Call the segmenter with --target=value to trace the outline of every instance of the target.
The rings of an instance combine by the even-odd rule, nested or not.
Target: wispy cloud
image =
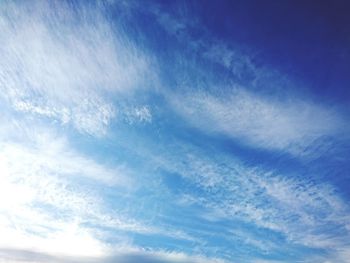
[[[310,145],[316,140],[323,137],[334,136],[341,132],[344,124],[336,111],[299,98],[284,100],[277,100],[276,98],[260,96],[241,88],[233,88],[224,98],[220,96],[202,92],[196,92],[172,97],[173,104],[178,112],[193,125],[209,133],[217,132],[215,133],[223,134],[249,146],[268,149],[283,150],[295,154],[300,154]]]
[[[109,166],[100,163],[75,150],[69,143],[68,139],[59,135],[53,130],[42,127],[37,123],[29,128],[27,119],[23,119],[20,127],[1,118],[2,131],[7,130],[0,138],[0,227],[1,231],[0,248],[32,250],[50,254],[54,257],[65,256],[106,256],[115,251],[116,247],[133,244],[133,240],[126,233],[148,236],[162,236],[177,240],[194,240],[191,236],[175,227],[171,229],[145,222],[140,218],[136,218],[130,215],[127,208],[117,209],[116,199],[112,204],[101,191],[105,189],[112,189],[126,195],[134,192],[140,186],[136,176],[125,166]],[[118,238],[113,237],[113,242],[106,241],[111,235],[110,230],[118,234]],[[110,210],[111,205],[116,208]]]
[[[128,123],[132,124],[135,122],[148,123],[152,122],[152,112],[149,106],[145,105],[144,106],[138,107],[132,107],[126,110],[125,111],[125,121]]]
[[[0,85],[3,97],[18,111],[30,113],[54,119],[64,124],[71,123],[80,131],[95,135],[100,135],[104,134],[112,118],[116,116],[118,110],[106,94],[120,96],[126,93],[130,94],[137,89],[145,88],[145,78],[150,84],[155,76],[150,69],[151,60],[130,41],[126,37],[120,28],[114,27],[103,13],[104,5],[75,5],[57,1],[50,4],[46,2],[37,1],[30,4],[17,4],[13,2],[3,2],[0,7],[1,16],[0,29],[2,33],[0,53],[1,63]]]
[[[331,156],[328,150],[345,138],[347,117],[338,108],[301,88],[277,70],[256,63],[253,56],[243,51],[244,47],[219,40],[183,9],[169,13],[151,2],[148,7],[136,2],[35,1],[31,3],[4,1],[0,6],[0,105],[2,111],[0,121],[0,262],[121,262],[204,263],[243,262],[275,262],[284,254],[286,262],[305,258],[304,262],[345,262],[349,256],[350,210],[347,199],[330,177],[325,180],[317,158],[333,158],[328,167],[346,161],[347,156]],[[153,29],[156,33],[150,42],[146,39]],[[144,21],[150,22],[143,28]]]
[[[184,191],[179,197],[178,201],[179,205],[191,207],[200,205],[203,209],[201,218],[210,222],[244,222],[258,228],[281,234],[284,238],[283,242],[300,245],[310,248],[334,250],[334,252],[347,246],[350,233],[346,228],[350,217],[350,208],[346,202],[332,185],[302,176],[294,173],[288,174],[280,174],[275,171],[269,171],[263,168],[247,166],[240,161],[222,154],[217,155],[212,153],[210,158],[202,154],[200,150],[184,145],[180,147],[181,143],[177,141],[177,155],[172,150],[172,156],[165,156],[162,160],[158,159],[164,169],[182,176],[186,182],[195,186],[200,195],[195,194]],[[241,241],[262,251],[269,251],[277,245],[276,241],[266,242],[259,242],[260,238],[251,229]],[[232,229],[226,233],[228,238],[238,237],[242,236],[241,230]]]
[[[58,138],[48,137],[48,134],[41,134],[37,133],[38,137],[29,142],[25,145],[13,142],[1,141],[0,160],[1,201],[0,206],[0,226],[2,234],[0,240],[0,246],[4,248],[37,249],[48,253],[82,255],[103,255],[108,247],[97,239],[93,230],[86,228],[81,224],[103,217],[103,204],[95,191],[83,184],[85,177],[99,184],[118,185],[122,180],[117,179],[121,174],[111,168],[106,168],[90,159],[89,160],[69,149],[67,143]],[[73,180],[80,181],[80,186],[75,185]],[[126,181],[121,184],[127,186]],[[102,220],[98,220],[103,224]]]
[[[293,81],[284,73],[264,64],[258,65],[254,62],[255,58],[253,52],[248,53],[246,48],[234,43],[229,44],[217,38],[213,32],[201,27],[199,22],[194,18],[190,21],[185,7],[174,14],[169,14],[158,8],[153,8],[153,13],[159,23],[170,35],[175,36],[179,43],[190,52],[201,58],[205,65],[210,64],[220,65],[220,70],[209,70],[200,63],[195,63],[184,57],[178,58],[180,64],[191,64],[186,73],[180,70],[175,71],[177,78],[178,92],[164,92],[166,96],[174,107],[176,111],[192,125],[202,130],[206,133],[216,133],[227,136],[243,144],[263,149],[282,150],[297,155],[310,154],[310,147],[318,143],[321,138],[336,137],[347,129],[346,121],[340,109],[335,108],[334,104],[316,100],[310,95],[307,87],[303,83],[296,84],[298,80]],[[199,82],[197,76],[201,76]]]

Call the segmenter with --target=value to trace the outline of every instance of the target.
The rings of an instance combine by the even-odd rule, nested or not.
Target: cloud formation
[[[347,185],[348,156],[347,117],[343,108],[318,95],[318,91],[299,86],[279,71],[279,65],[260,62],[249,48],[219,37],[204,26],[191,11],[191,6],[174,4],[173,8],[157,3],[101,1],[35,1],[31,3],[4,1],[0,6],[0,109],[0,262],[160,262],[164,263],[289,262],[346,262],[349,255],[350,219]]]
[[[51,4],[41,1],[37,1],[30,4],[24,4],[20,5],[14,2],[5,2],[1,4],[1,18],[0,29],[3,36],[0,43],[1,70],[0,83],[2,91],[1,96],[18,111],[25,112],[54,119],[63,124],[70,123],[80,131],[99,136],[104,134],[110,122],[117,114],[118,110],[113,103],[106,95],[111,93],[118,97],[141,88],[145,88],[144,79],[151,81],[154,75],[149,70],[150,59],[128,40],[121,30],[115,28],[104,14],[104,5],[75,5],[59,1],[55,1]]]
[[[317,249],[333,249],[334,254],[340,256],[338,249],[346,251],[350,232],[346,230],[350,214],[350,208],[342,197],[337,193],[337,189],[330,184],[317,182],[318,181],[295,173],[284,175],[258,167],[247,166],[237,159],[228,156],[221,153],[213,154],[208,158],[198,149],[176,142],[177,150],[172,152],[172,156],[165,156],[162,160],[158,160],[164,169],[183,178],[187,184],[195,184],[195,193],[200,192],[199,196],[184,189],[178,194],[178,202],[180,206],[192,208],[199,206],[203,208],[201,218],[207,222],[232,222],[233,226],[224,233],[226,239],[236,238],[261,251],[271,251],[278,245],[277,241],[259,241],[259,234],[250,229],[243,230],[234,226],[248,224],[265,230],[272,235],[277,233],[282,235],[285,242]],[[337,229],[336,233],[332,232]]]
[[[195,126],[209,132],[214,132],[221,133],[248,145],[255,147],[288,151],[292,153],[298,153],[319,138],[336,135],[341,128],[342,122],[336,111],[321,106],[298,98],[285,100],[283,101],[261,96],[240,88],[235,88],[224,98],[204,92],[194,92],[173,98],[173,103],[180,114]]]
[[[52,256],[44,253],[22,250],[0,249],[0,255],[1,257],[14,263],[27,262],[33,262],[37,263],[42,262],[48,262],[59,263],[63,262],[68,263],[87,262],[96,263],[94,262],[105,263],[119,262],[128,263],[135,263],[139,262],[146,263],[225,263],[222,260],[205,258],[200,256],[188,256],[184,254],[180,253],[170,253],[159,251],[145,251],[134,249],[125,249],[131,252],[121,252],[112,256],[106,257],[93,257],[89,258],[85,257],[66,257]]]

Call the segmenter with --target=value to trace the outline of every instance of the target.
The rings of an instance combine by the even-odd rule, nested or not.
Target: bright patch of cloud
[[[225,263],[226,261],[215,258],[209,258],[198,255],[187,255],[183,253],[143,250],[139,248],[127,247],[120,247],[117,252],[112,255],[103,257],[81,257],[53,256],[49,254],[23,250],[14,250],[4,249],[0,250],[0,257],[5,258],[10,262],[16,263],[27,262],[33,263],[36,262],[50,262],[59,263],[63,262],[68,263],[89,262],[94,263],[110,263],[114,262],[131,263],[140,263],[138,262],[147,263]]]
[[[126,207],[121,212],[117,209],[109,210],[109,202],[100,191],[100,188],[110,188],[121,193],[133,192],[138,186],[137,181],[126,167],[108,167],[93,160],[74,150],[65,137],[55,136],[54,132],[35,126],[30,129],[23,119],[23,130],[18,130],[18,126],[8,123],[1,117],[4,134],[0,138],[0,230],[2,234],[0,238],[0,248],[17,249],[46,253],[55,257],[60,256],[86,256],[97,257],[106,256],[118,246],[133,242],[125,233],[135,233],[143,235],[152,235],[163,236],[175,239],[188,240],[193,238],[181,230],[158,227],[129,216]],[[121,234],[119,239],[110,244],[103,239],[111,235],[101,230],[107,228]]]
[[[7,163],[7,169],[10,169],[12,177],[17,176],[25,176],[22,174],[33,175],[55,173],[58,171],[63,175],[68,176],[85,177],[106,185],[119,185],[126,186],[131,185],[131,179],[125,175],[128,172],[122,168],[108,168],[101,165],[90,159],[85,157],[70,149],[65,139],[52,137],[47,134],[37,134],[36,142],[36,148],[28,148],[19,144],[11,143],[1,143],[1,153],[3,161]]]
[[[149,69],[150,60],[129,41],[119,29],[113,28],[110,22],[103,14],[103,8],[98,5],[91,7],[84,5],[74,6],[58,1],[51,4],[40,1],[32,3],[20,5],[10,2],[2,3],[0,9],[0,30],[3,36],[0,41],[0,82],[1,96],[12,105],[15,110],[43,116],[57,120],[62,123],[71,123],[80,131],[95,135],[103,135],[112,118],[116,116],[118,110],[105,95],[112,94],[119,96],[144,87],[144,79],[150,81],[154,76]]]
[[[1,183],[0,190],[1,194],[0,211],[0,230],[2,234],[0,240],[0,247],[6,248],[34,249],[51,253],[81,255],[88,253],[92,255],[101,255],[103,245],[86,229],[79,227],[80,223],[98,212],[99,206],[98,199],[74,187],[66,180],[57,176],[62,172],[41,161],[40,156],[28,154],[25,149],[21,149],[13,145],[2,145],[2,150],[0,154],[0,179]]]
[[[106,210],[103,198],[98,192],[99,187],[113,187],[117,189],[132,190],[135,186],[135,182],[131,180],[130,176],[125,168],[107,167],[73,150],[66,139],[58,136],[46,130],[35,127],[20,132],[13,125],[8,124],[5,130],[12,131],[15,137],[7,133],[0,138],[0,229],[1,233],[0,242],[0,248],[32,250],[54,255],[89,256],[104,256],[109,250],[108,244],[100,240],[101,236],[98,229],[85,226],[86,224],[101,225],[112,229],[142,233],[148,233],[152,231],[149,227],[129,218],[124,214],[119,214]]]

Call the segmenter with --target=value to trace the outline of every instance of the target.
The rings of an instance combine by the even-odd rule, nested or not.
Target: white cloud
[[[54,174],[58,172],[62,175],[66,176],[73,176],[91,179],[99,183],[112,186],[117,186],[132,187],[133,182],[131,180],[126,169],[122,167],[106,167],[76,152],[69,147],[67,142],[64,138],[54,137],[48,134],[39,133],[34,140],[34,146],[29,147],[14,143],[1,143],[1,154],[3,161],[7,163],[7,169],[10,169],[12,176],[23,176],[24,172],[27,176],[43,174]]]
[[[0,42],[0,82],[1,96],[12,105],[16,111],[27,112],[55,119],[64,124],[71,123],[80,131],[95,135],[103,135],[112,118],[116,116],[117,110],[107,95],[114,94],[117,98],[130,93],[143,87],[146,78],[149,84],[154,76],[150,69],[150,59],[137,48],[116,26],[112,26],[100,5],[86,5],[77,7],[58,1],[51,4],[41,1],[37,1],[30,4],[9,2],[2,3],[0,10],[0,31],[2,35]]]
[[[252,58],[242,52],[238,48],[232,49],[225,45],[225,44],[218,41],[213,41],[215,42],[208,46],[203,54],[203,57],[206,58],[212,62],[217,63],[223,66],[229,70],[235,78],[239,80],[248,81],[255,81],[259,74],[261,74],[264,70],[260,68],[259,70],[252,61]],[[264,72],[265,74],[268,72]]]
[[[58,136],[53,132],[35,125],[29,126],[23,119],[20,127],[12,123],[7,123],[2,116],[1,123],[2,132],[0,138],[0,248],[32,250],[54,255],[91,256],[105,256],[110,249],[109,245],[101,240],[98,227],[90,228],[85,225],[89,223],[98,226],[104,226],[119,230],[144,233],[148,231],[148,227],[135,220],[131,220],[127,215],[107,210],[105,201],[99,192],[99,187],[112,187],[125,191],[131,191],[135,185],[126,169],[122,167],[108,167],[97,162],[72,149],[67,140],[63,136]]]
[[[30,249],[51,253],[78,255],[103,255],[104,245],[95,238],[87,229],[78,225],[90,216],[98,214],[99,204],[98,199],[78,189],[74,189],[67,180],[57,177],[57,170],[50,170],[46,167],[41,166],[38,154],[28,159],[27,153],[7,145],[2,148],[0,155],[0,193],[1,198],[0,205],[0,229],[1,233],[0,242],[0,248]]]
[[[152,114],[151,110],[149,106],[143,105],[145,106],[137,107],[132,107],[125,111],[125,119],[129,124],[133,124],[135,122],[147,123],[151,123],[152,121]]]
[[[350,236],[350,232],[347,228],[350,217],[350,207],[338,192],[337,188],[325,182],[320,182],[315,179],[311,179],[292,172],[288,174],[280,174],[275,171],[270,171],[257,167],[250,167],[236,159],[221,153],[217,154],[211,152],[210,156],[203,154],[200,149],[184,145],[177,141],[175,150],[168,145],[167,147],[172,149],[171,153],[155,160],[164,169],[172,173],[180,175],[191,185],[199,188],[200,195],[186,191],[178,197],[176,204],[182,206],[202,207],[200,215],[204,220],[212,223],[227,222],[233,222],[236,226],[240,221],[244,225],[253,225],[257,229],[264,229],[273,233],[278,233],[284,237],[286,243],[302,245],[308,247],[333,251],[343,248]],[[273,240],[266,240],[252,230],[249,236],[231,228],[225,234],[225,238],[229,240],[242,237],[241,241],[264,252],[274,249],[280,245]]]
[[[224,134],[239,141],[241,143],[247,144],[253,147],[282,150],[297,154],[302,153],[313,141],[323,137],[337,134],[341,126],[341,120],[335,111],[323,107],[297,98],[280,101],[273,98],[263,97],[252,93],[241,88],[236,88],[224,97],[220,96],[216,96],[202,92],[195,92],[187,94],[183,96],[173,96],[170,99],[178,112],[193,125],[202,129],[209,133],[214,132]]]
[[[233,43],[226,43],[218,39],[204,28],[192,14],[190,22],[181,12],[177,14],[167,14],[165,10],[153,7],[152,11],[160,26],[170,34],[174,36],[191,51],[202,57],[207,62],[220,65],[228,71],[224,74],[203,68],[200,63],[194,64],[189,68],[190,73],[177,72],[177,82],[185,87],[178,87],[179,92],[170,92],[165,95],[178,112],[193,125],[210,133],[215,132],[227,135],[242,143],[255,147],[277,150],[285,150],[293,154],[311,154],[316,151],[309,147],[314,145],[324,137],[337,135],[347,130],[345,122],[340,113],[326,105],[312,101],[304,96],[308,92],[307,87],[296,85],[287,75],[275,68],[271,68],[264,65],[257,65],[254,61],[254,52],[258,54],[258,50],[252,50],[248,53],[246,47]],[[191,65],[192,60],[179,56],[179,62],[182,66],[185,61]],[[194,28],[198,34],[190,34]],[[230,83],[230,87],[221,83]],[[198,81],[198,75],[203,77]],[[323,141],[321,146],[326,146]],[[203,91],[205,88],[208,92]]]
[[[60,256],[37,252],[36,251],[1,249],[0,252],[0,263],[2,258],[6,259],[6,262],[14,262],[18,263],[23,262],[51,262],[58,263],[62,262],[69,263],[87,262],[96,263],[94,262],[105,263],[119,262],[126,263],[140,263],[138,262],[147,263],[223,263],[228,262],[221,259],[215,258],[210,258],[200,255],[190,255],[182,253],[167,251],[145,250],[135,247],[121,246],[116,252],[108,256],[88,257],[74,257]]]
[[[41,127],[36,123],[29,126],[25,118],[18,127],[13,119],[8,124],[3,115],[0,119],[1,128],[0,139],[0,233],[0,248],[17,249],[42,252],[55,256],[106,256],[115,251],[116,246],[133,243],[127,233],[137,233],[143,235],[159,235],[181,240],[194,240],[191,236],[179,230],[159,227],[151,225],[129,215],[127,208],[110,210],[111,203],[106,199],[101,189],[112,187],[116,191],[127,194],[133,192],[138,186],[132,175],[126,167],[110,166],[103,165],[73,149],[66,138],[57,135],[54,131]],[[111,235],[108,231],[103,232],[104,228],[111,229],[120,236],[112,245],[103,240]]]
[[[52,220],[51,224],[41,225],[46,221],[33,222],[31,221],[27,223],[37,223],[30,228],[23,228],[23,226],[17,224],[16,227],[2,224],[0,227],[2,235],[0,242],[0,248],[23,249],[48,253],[57,256],[63,255],[66,256],[105,256],[109,251],[109,247],[104,244],[94,237],[94,234],[90,231],[79,226],[72,222],[57,223],[57,219],[47,217],[46,220]],[[46,230],[37,231],[41,228],[44,229],[49,227],[51,231]],[[36,231],[36,233],[30,233]]]

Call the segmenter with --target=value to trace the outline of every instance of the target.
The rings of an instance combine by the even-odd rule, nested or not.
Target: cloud
[[[101,199],[90,189],[85,184],[84,177],[101,184],[118,182],[118,175],[91,160],[86,159],[71,151],[67,150],[67,146],[57,138],[51,139],[51,143],[45,140],[45,144],[37,147],[30,147],[10,142],[1,141],[0,160],[0,198],[0,230],[2,234],[0,238],[0,247],[5,248],[38,249],[45,252],[57,254],[88,255],[103,255],[108,248],[95,237],[95,232],[81,225],[82,223],[92,221],[102,217],[103,213]],[[80,186],[74,184],[74,178],[80,182]]]
[[[144,83],[147,78],[149,84],[156,77],[150,70],[151,60],[127,38],[120,28],[113,26],[106,16],[103,5],[72,5],[59,1],[55,1],[51,4],[41,1],[36,1],[30,4],[12,2],[8,1],[1,4],[0,11],[0,30],[3,36],[0,41],[0,84],[2,92],[1,97],[11,105],[15,110],[56,120],[63,124],[71,124],[80,131],[97,136],[103,135],[112,119],[117,115],[118,111],[109,95],[121,98],[127,94],[131,95],[135,91],[146,87]]]
[[[122,231],[137,233],[148,234],[159,230],[129,217],[126,212],[107,210],[108,204],[100,190],[112,187],[122,193],[134,191],[136,182],[132,180],[129,171],[124,167],[112,166],[108,167],[95,161],[74,150],[65,137],[57,135],[54,131],[41,127],[37,123],[21,121],[21,126],[16,125],[15,120],[8,124],[2,115],[1,120],[2,133],[0,137],[0,230],[1,234],[0,241],[0,248],[32,250],[59,256],[60,255],[99,256],[106,255],[110,248],[108,244],[103,239],[104,235],[101,231],[101,227],[112,229],[117,232]],[[131,241],[124,235],[120,235],[119,244]]]
[[[139,262],[188,263],[225,262],[214,256],[221,255],[228,258],[251,259],[258,255],[273,256],[280,253],[295,255],[295,247],[328,252],[330,260],[342,262],[349,255],[348,250],[350,211],[347,203],[334,186],[313,177],[290,172],[286,174],[247,164],[231,156],[226,155],[209,140],[219,135],[250,148],[301,155],[324,138],[335,137],[344,130],[344,121],[337,110],[296,94],[291,95],[288,86],[283,96],[280,86],[259,93],[257,81],[266,73],[275,76],[275,71],[257,68],[251,57],[214,39],[210,36],[194,38],[188,29],[190,20],[179,20],[158,10],[154,12],[169,32],[201,54],[203,61],[220,64],[233,74],[232,85],[217,83],[211,77],[216,73],[206,71],[205,66],[194,65],[195,70],[186,73],[188,88],[176,87],[171,91],[166,87],[151,94],[146,89],[156,81],[153,60],[129,38],[124,29],[123,18],[118,17],[118,25],[109,17],[107,1],[85,4],[61,2],[36,2],[32,5],[3,2],[0,8],[0,29],[4,37],[0,39],[0,103],[5,116],[0,117],[0,262]],[[154,124],[155,130],[135,131],[129,137],[127,126],[104,140],[85,135],[104,136],[115,117],[127,123]],[[70,143],[71,137],[89,141],[82,153]],[[209,141],[192,143],[192,137],[204,132]],[[80,131],[69,138],[65,125],[69,125]],[[180,71],[174,70],[175,83],[182,83],[182,75]],[[198,130],[187,129],[179,135],[184,141],[178,140],[178,129],[187,125]],[[192,63],[190,58],[179,56],[185,66]],[[158,123],[155,113],[156,108],[165,119]],[[175,121],[185,122],[177,126],[170,122],[180,115]],[[120,158],[133,166],[120,165]],[[102,151],[89,156],[96,147]],[[198,27],[195,21],[189,26]],[[197,253],[184,253],[191,250]]]
[[[229,71],[233,75],[231,76],[235,78],[239,81],[242,81],[252,83],[256,82],[262,72],[265,74],[269,72],[264,69],[256,67],[252,60],[252,56],[247,55],[238,48],[233,49],[221,42],[216,40],[210,45],[208,45],[203,53],[203,57],[214,63],[221,65]]]
[[[54,174],[58,172],[60,175],[68,177],[74,176],[79,178],[87,178],[101,184],[112,186],[117,186],[130,187],[136,183],[131,180],[127,170],[122,167],[106,167],[79,153],[70,148],[66,139],[61,137],[56,137],[48,133],[33,132],[33,139],[31,147],[25,146],[23,144],[11,142],[1,142],[1,150],[2,160],[7,166],[8,171],[10,171],[12,177],[18,176],[23,177],[25,173],[26,175],[50,174]]]
[[[217,38],[214,33],[209,31],[199,23],[194,14],[189,13],[185,7],[170,14],[156,6],[150,11],[163,29],[169,34],[176,37],[180,44],[190,53],[201,58],[197,64],[181,54],[174,58],[181,66],[191,64],[186,70],[175,70],[177,87],[177,92],[164,92],[165,96],[176,111],[191,125],[207,133],[215,133],[228,136],[238,142],[254,148],[259,148],[271,150],[282,150],[295,155],[310,155],[316,152],[312,147],[318,147],[325,144],[322,139],[331,137],[335,138],[339,135],[344,135],[347,126],[341,110],[324,101],[313,100],[309,89],[303,84],[296,84],[301,80],[292,80],[284,72],[263,63],[257,64],[259,58],[256,54],[260,50],[253,50],[233,42],[227,43]],[[207,65],[216,65],[208,68]],[[191,20],[187,19],[191,15]]]
[[[243,47],[236,45],[229,45],[216,37],[210,32],[200,23],[198,18],[186,8],[181,9],[175,14],[170,14],[163,10],[157,6],[153,6],[150,11],[154,16],[159,25],[170,35],[175,37],[180,43],[185,45],[185,48],[197,53],[208,62],[216,64],[221,66],[231,73],[231,75],[235,80],[253,83],[257,82],[261,77],[262,73],[265,75],[269,73],[265,68],[258,67],[254,64],[252,56],[243,51]],[[193,30],[197,34],[192,34]]]
[[[177,205],[198,211],[202,221],[208,224],[219,224],[223,222],[230,226],[224,232],[224,239],[230,242],[234,239],[245,244],[251,249],[252,247],[263,253],[274,253],[282,250],[278,248],[283,242],[287,250],[291,246],[297,245],[315,249],[320,249],[337,254],[348,242],[350,234],[347,228],[350,217],[350,208],[344,198],[338,191],[336,187],[328,183],[293,172],[286,174],[248,165],[231,156],[226,155],[220,152],[211,151],[209,156],[196,147],[187,145],[177,141],[176,150],[167,145],[172,150],[170,154],[157,159],[158,165],[168,172],[182,177],[186,189],[179,189],[177,196]],[[261,232],[282,236],[282,240],[271,238],[267,240],[261,236]],[[245,229],[248,225],[252,229]]]
[[[149,106],[143,105],[145,106],[137,107],[133,107],[126,110],[125,111],[125,117],[124,117],[127,123],[132,124],[135,122],[146,123],[151,123],[152,121],[152,114],[151,110]]]
[[[192,256],[181,253],[158,251],[144,251],[140,249],[132,248],[126,248],[124,252],[120,251],[119,253],[110,256],[102,257],[70,257],[54,256],[44,253],[22,250],[0,249],[0,260],[2,258],[8,260],[5,262],[37,262],[35,263],[43,262],[47,262],[62,263],[60,262],[71,263],[83,262],[96,263],[94,262],[105,263],[119,262],[126,263],[135,263],[139,262],[146,263],[222,263],[227,262],[222,260],[214,258],[213,259],[195,255]]]
[[[224,97],[203,92],[194,92],[181,96],[173,96],[171,99],[176,110],[193,125],[208,133],[215,133],[223,134],[249,146],[254,147],[277,150],[283,150],[288,152],[297,154],[302,153],[305,148],[319,138],[336,135],[342,129],[342,122],[336,111],[311,102],[296,98],[292,98],[285,100],[279,100],[272,98],[260,96],[241,88],[235,88]]]
[[[124,166],[107,166],[98,162],[75,150],[69,143],[68,139],[54,131],[22,118],[20,125],[14,120],[7,121],[3,115],[0,119],[1,126],[0,141],[0,230],[2,234],[0,238],[0,248],[17,249],[47,253],[53,256],[105,256],[114,251],[116,247],[128,245],[134,241],[129,234],[136,234],[146,236],[160,236],[170,238],[174,240],[194,240],[193,237],[175,227],[167,228],[145,222],[140,218],[136,218],[130,215],[127,207],[123,206],[118,210],[119,202],[132,202],[133,198],[122,195],[138,194],[135,192],[139,187],[139,183],[128,168]],[[120,194],[112,203],[104,193],[105,189],[112,189]],[[113,242],[107,242],[106,239],[113,237]]]

